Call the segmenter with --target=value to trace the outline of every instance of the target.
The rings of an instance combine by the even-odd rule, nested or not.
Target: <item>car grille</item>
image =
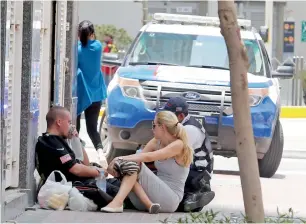
[[[155,109],[163,107],[169,98],[174,97],[181,96],[187,92],[195,92],[200,94],[201,98],[194,100],[187,100],[189,106],[189,110],[190,114],[197,115],[207,112],[215,114],[220,114],[226,108],[231,106],[231,96],[230,87],[224,87],[204,85],[190,84],[176,83],[168,82],[146,81],[140,81],[143,91],[145,97],[147,101],[156,104],[155,108],[150,109]],[[156,101],[159,97],[159,102]]]

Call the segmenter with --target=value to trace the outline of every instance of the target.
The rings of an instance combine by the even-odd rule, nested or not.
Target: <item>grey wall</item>
[[[85,20],[89,20],[95,24],[112,24],[119,28],[123,28],[133,37],[135,37],[142,25],[142,3],[136,3],[132,1],[79,1],[79,21]]]
[[[113,24],[119,28],[123,28],[133,37],[135,37],[142,26],[142,4],[139,2],[135,2],[128,0],[123,1],[79,1],[79,22],[86,19],[91,21],[95,24]],[[149,14],[159,12],[178,13],[176,9],[184,7],[183,8],[188,9],[192,8],[192,13],[183,13],[185,14],[206,15],[207,11],[207,2],[205,1],[200,2],[198,1],[184,0],[186,1],[149,1],[148,4],[149,10]]]
[[[124,28],[133,38],[142,26],[142,3],[136,3],[130,0],[131,1],[79,1],[79,20],[89,19],[96,24],[113,24],[118,27]],[[306,19],[306,15],[305,11],[306,7],[306,1],[287,1],[285,8],[279,7],[274,7],[274,28],[275,36],[281,35],[282,31],[280,11],[285,10],[284,19],[294,20],[296,24],[295,34],[296,38],[295,47],[296,55],[300,55],[306,57],[306,43],[301,43],[301,21]],[[149,13],[162,12],[177,13],[176,8],[179,7],[192,7],[192,14],[214,16],[218,16],[217,11],[217,0],[205,1],[193,1],[189,0],[181,1],[149,1]],[[243,1],[243,14],[246,19],[252,19],[252,25],[258,28],[262,25],[265,25],[265,1]],[[277,40],[273,38],[273,56],[279,57],[282,50],[280,39]],[[166,5],[165,2],[169,2]],[[279,5],[277,3],[273,5]]]

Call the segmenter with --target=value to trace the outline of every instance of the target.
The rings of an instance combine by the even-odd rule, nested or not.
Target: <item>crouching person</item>
[[[72,136],[71,129],[71,117],[70,113],[66,108],[59,106],[53,106],[46,115],[47,127],[47,131],[40,136],[36,145],[35,152],[36,150],[36,167],[41,179],[41,185],[45,182],[48,177],[53,171],[57,170],[64,174],[67,180],[72,182],[73,186],[85,186],[83,187],[89,191],[79,191],[86,197],[94,201],[98,206],[98,208],[107,205],[113,198],[104,192],[99,191],[95,184],[96,183],[95,178],[100,176],[100,168],[92,166],[88,166],[89,161],[86,157],[86,152],[83,156],[85,164],[76,158],[75,154],[66,140]]]
[[[163,109],[175,113],[179,121],[183,125],[188,137],[188,141],[190,146],[193,150],[193,162],[191,165],[190,170],[185,186],[185,193],[184,198],[180,204],[178,211],[181,212],[196,212],[202,210],[205,205],[209,204],[213,200],[215,193],[211,190],[210,183],[211,177],[213,170],[213,154],[211,145],[209,137],[202,124],[199,123],[195,118],[191,117],[188,111],[189,106],[185,99],[181,97],[173,97],[168,100]]]

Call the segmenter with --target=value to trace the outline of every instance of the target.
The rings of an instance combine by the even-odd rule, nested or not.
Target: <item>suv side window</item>
[[[139,38],[142,33],[143,32],[139,32],[136,37],[135,37],[128,50],[126,54],[126,56],[127,56],[129,57],[125,57],[122,64],[125,65],[127,60],[130,56],[130,54],[131,54],[135,44],[137,43]]]
[[[271,68],[272,68],[270,60],[268,54],[264,45],[263,41],[259,40],[258,42],[259,42],[263,55],[265,67],[266,69],[266,76],[269,78],[271,78]]]

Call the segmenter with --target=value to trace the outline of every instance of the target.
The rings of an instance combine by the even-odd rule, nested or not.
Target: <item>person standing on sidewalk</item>
[[[101,42],[95,38],[95,34],[94,25],[89,21],[85,20],[80,23],[78,32],[79,36],[78,51],[78,66],[77,83],[78,87],[77,92],[78,99],[77,114],[77,132],[80,132],[80,122],[82,111],[85,114],[86,126],[88,134],[94,146],[98,153],[99,159],[102,166],[105,166],[106,160],[102,148],[103,148],[101,138],[97,129],[98,119],[102,103],[107,97],[106,87],[101,69],[102,49],[103,48]]]

